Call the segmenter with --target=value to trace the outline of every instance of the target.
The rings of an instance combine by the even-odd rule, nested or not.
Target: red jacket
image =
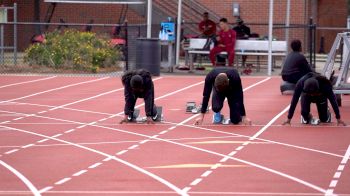
[[[216,32],[216,25],[213,21],[209,20],[205,20],[207,21],[203,21],[199,23],[198,27],[200,31],[201,31],[203,35],[210,36],[215,34]]]
[[[218,33],[218,35],[220,38],[219,42],[217,43],[225,45],[227,47],[225,48],[230,48],[234,49],[235,44],[236,40],[236,32],[234,30],[230,29],[226,32],[222,30]]]

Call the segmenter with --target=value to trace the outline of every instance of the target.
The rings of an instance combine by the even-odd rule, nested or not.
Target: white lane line
[[[326,195],[333,195],[334,191],[339,180],[341,180],[340,178],[345,167],[350,157],[350,145],[349,145],[346,152],[341,161],[341,162],[337,168],[337,170],[333,176],[333,178],[330,183],[329,186],[328,190],[326,191]]]
[[[38,112],[38,114],[42,114],[48,112],[46,111],[42,111]]]
[[[229,154],[228,155],[232,157],[233,156],[237,153],[237,151],[233,151]]]
[[[73,102],[59,106],[51,108],[52,109],[48,109],[51,111],[55,110],[68,106],[82,102],[93,99],[109,94],[123,90],[124,90],[124,87],[121,88],[105,92],[94,96],[83,99]],[[161,77],[153,79],[153,81],[155,81],[163,78]]]
[[[27,81],[16,83],[11,84],[7,85],[0,86],[0,90],[2,88],[11,87],[9,86],[14,86],[18,85],[31,83],[40,81],[52,79],[58,76],[53,76],[51,77],[41,78],[39,79]]]
[[[46,192],[52,189],[54,187],[50,186],[47,186],[49,187],[46,187],[40,190],[39,192],[42,193]]]
[[[16,121],[24,118],[25,117],[21,117],[13,119],[13,121]]]
[[[340,177],[342,173],[342,172],[339,171],[335,173],[333,177],[334,178],[340,178]]]
[[[144,144],[150,141],[151,140],[146,139],[148,140],[144,140],[138,143],[143,144]]]
[[[131,150],[136,148],[140,146],[136,144],[137,145],[134,145],[128,148],[129,149]]]
[[[190,184],[191,186],[195,186],[202,181],[202,178],[198,178],[196,179],[192,182]]]
[[[329,186],[329,187],[334,188],[335,188],[338,182],[338,180],[332,180]]]
[[[106,79],[110,78],[108,77],[103,77],[105,78],[101,78],[93,80],[86,81],[77,83],[71,84],[64,86],[63,86],[56,88],[51,89],[39,92],[24,96],[8,100],[4,101],[0,101],[0,103],[4,103],[8,102],[15,101],[31,97],[42,94],[54,91],[63,89],[84,84],[95,82]]]
[[[12,121],[4,121],[0,123],[1,124],[5,124],[10,122]]]
[[[6,163],[4,161],[0,160],[0,164],[6,168],[19,178],[29,189],[34,195],[35,196],[39,196],[41,195],[37,188],[22,174],[14,168]]]
[[[290,105],[287,106],[287,107],[278,114],[267,124],[262,128],[253,136],[248,139],[251,141],[257,139],[266,129],[267,131],[267,127],[268,128],[279,118],[285,113],[289,110]]]
[[[96,163],[88,167],[88,168],[93,169],[101,165],[103,163],[97,162],[99,163]]]
[[[87,126],[87,124],[83,124],[85,125],[82,125],[76,128],[79,129],[83,128]]]
[[[339,165],[338,170],[339,171],[345,170],[344,169],[345,165]]]
[[[69,181],[70,180],[72,179],[70,177],[66,177],[68,178],[65,178],[53,184],[58,185],[60,185],[64,183]]]
[[[35,145],[33,144],[30,144],[20,147],[24,149],[25,148],[27,148]]]
[[[168,130],[165,130],[161,132],[160,131],[159,135],[162,135],[168,132]]]
[[[244,147],[245,146],[240,146],[236,148],[236,151],[239,151],[243,149]]]
[[[75,131],[75,129],[71,129],[64,132],[65,133],[70,133],[74,131]]]
[[[5,152],[5,154],[10,154],[15,152],[19,150],[20,149],[15,149]]]
[[[48,141],[50,139],[43,139],[37,142],[38,143],[42,143]]]
[[[87,172],[89,170],[82,170],[72,175],[73,176],[75,176],[76,177],[81,175]]]
[[[182,190],[185,194],[186,193],[191,190],[191,187],[186,187]]]
[[[212,170],[214,170],[221,166],[221,165],[222,164],[218,163],[211,167]]]
[[[201,177],[207,177],[214,171],[210,170],[208,170],[202,174]]]
[[[230,159],[230,156],[227,156],[223,158],[218,162],[223,163]]]
[[[170,127],[169,130],[172,130],[176,128],[176,126],[172,126],[174,127]]]
[[[121,155],[129,151],[127,150],[123,150],[115,154],[117,155]]]
[[[188,194],[184,192],[179,188],[173,184],[166,180],[144,169],[124,160],[114,156],[110,156],[110,155],[100,151],[84,146],[57,138],[53,138],[42,134],[32,132],[21,129],[14,128],[10,127],[6,127],[7,128],[20,132],[38,136],[43,137],[60,142],[79,148],[107,157],[109,159],[113,159],[113,160],[121,163],[139,172],[144,174],[165,185],[178,194],[185,196],[188,196]],[[5,127],[5,126],[0,125],[0,127]]]
[[[99,120],[97,121],[100,122],[107,120],[107,118],[104,118]]]
[[[112,158],[114,157],[110,156],[102,160],[105,162],[109,162],[108,161],[112,160]]]
[[[55,138],[58,137],[62,136],[64,134],[57,134],[53,136],[51,136]]]
[[[348,161],[350,157],[350,145],[349,145],[345,155],[344,156],[341,162],[341,164],[345,165]]]
[[[295,177],[264,166],[251,162],[233,157],[230,159],[252,166],[269,172],[283,177],[318,191],[324,193],[327,191],[322,188],[308,182]],[[197,147],[173,141],[160,138],[153,138],[159,141],[170,143],[188,148],[193,149],[222,157],[224,157],[228,155],[226,155],[212,151]],[[315,152],[332,156],[339,157],[343,156],[336,154],[317,150],[288,144],[283,143],[270,140],[263,139],[259,139],[259,140],[268,142],[285,146],[292,147],[299,149]],[[239,136],[242,137],[249,138],[250,136],[243,135],[230,133],[207,128],[190,125],[185,125],[185,123],[196,117],[200,114],[196,114],[191,117],[183,122],[183,124],[177,124],[180,126],[190,127],[209,131],[219,133],[223,133],[229,135]],[[115,131],[143,137],[147,138],[152,139],[152,137],[147,135],[109,127],[97,125],[92,126],[96,127]],[[78,124],[83,124],[82,122],[78,122],[74,121],[55,118],[48,117],[44,116],[39,116],[35,116],[46,119],[52,119],[64,122],[68,122]],[[26,132],[30,134],[36,134],[38,133],[28,132],[24,130],[16,129],[15,130],[22,132]],[[14,130],[14,128],[3,126],[1,127],[8,128]],[[7,112],[9,111],[4,111]],[[84,148],[86,147],[81,147]]]

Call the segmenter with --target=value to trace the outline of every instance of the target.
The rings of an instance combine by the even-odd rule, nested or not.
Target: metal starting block
[[[192,113],[192,110],[196,108],[196,103],[192,101],[188,102],[186,104],[186,113]]]

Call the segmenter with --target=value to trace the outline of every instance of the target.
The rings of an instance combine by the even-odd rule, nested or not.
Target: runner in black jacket
[[[147,118],[147,123],[151,123],[157,119],[157,112],[156,107],[154,103],[154,85],[151,76],[150,72],[145,70],[141,69],[139,70],[135,70],[126,72],[122,77],[122,82],[124,87],[125,105],[124,110],[125,116],[121,123],[128,122],[134,120],[133,117],[134,108],[136,103],[137,98],[143,98],[145,102],[145,110]]]
[[[220,112],[223,107],[224,101],[226,97],[230,108],[230,120],[233,124],[237,124],[241,122],[246,124],[250,124],[251,122],[246,116],[245,106],[244,108],[243,93],[242,86],[240,77],[236,70],[232,68],[220,67],[214,69],[208,73],[205,79],[205,84],[203,94],[202,106],[201,111],[202,114],[200,118],[196,119],[196,125],[201,124],[205,115],[212,90],[213,90],[212,105],[212,109],[214,112],[214,123],[220,123],[221,119],[215,120],[218,116],[220,119]]]
[[[311,103],[316,103],[320,121],[326,123],[331,122],[331,114],[328,108],[328,100],[329,100],[335,113],[338,125],[346,125],[341,119],[338,105],[336,99],[332,86],[331,82],[325,77],[317,73],[308,73],[297,82],[289,110],[288,119],[282,124],[290,124],[292,118],[297,104],[301,95],[301,112],[302,118],[301,122],[304,124],[309,124],[313,116],[310,113],[310,107]]]

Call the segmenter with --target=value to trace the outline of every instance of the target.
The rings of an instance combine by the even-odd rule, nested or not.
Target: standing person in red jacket
[[[221,52],[226,51],[228,54],[228,62],[229,60],[228,66],[233,66],[233,65],[235,53],[234,47],[235,49],[236,36],[236,32],[230,28],[226,18],[221,18],[219,24],[221,30],[220,30],[216,39],[218,43],[210,52],[209,56],[213,66],[216,66],[216,55]]]
[[[203,20],[199,23],[198,28],[201,33],[201,37],[208,38],[215,36],[216,32],[216,23],[209,19],[209,14],[208,12],[204,12],[203,15]]]

